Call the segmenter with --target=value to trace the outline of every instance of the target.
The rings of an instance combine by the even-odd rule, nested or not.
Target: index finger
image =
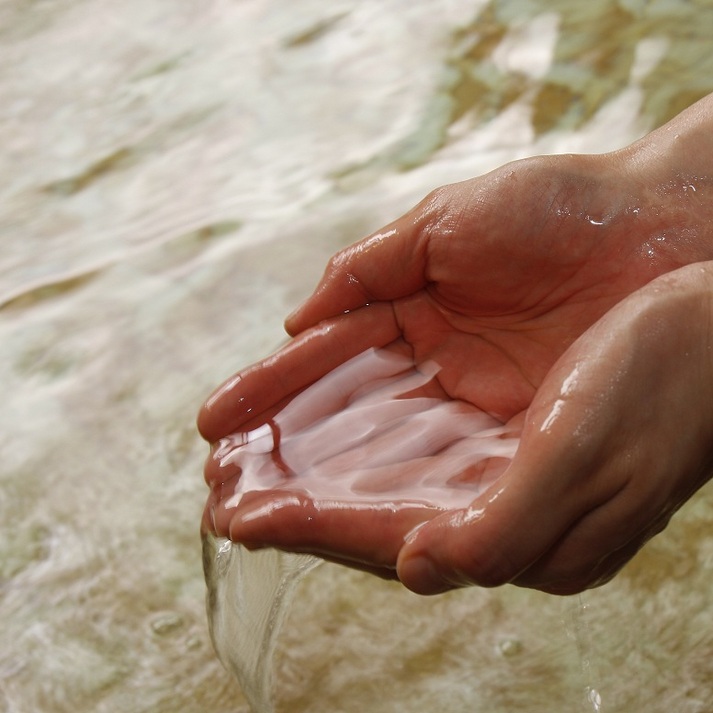
[[[442,198],[443,191],[434,191],[409,212],[377,232],[357,242],[334,255],[329,262],[322,277],[313,294],[286,319],[285,326],[290,334],[295,335],[325,319],[379,301],[391,301],[414,293],[427,284],[427,247],[430,228],[439,220],[446,202]]]
[[[274,354],[239,372],[222,384],[207,400],[199,412],[197,423],[201,435],[211,443],[231,433],[280,402],[310,385],[341,364],[371,347],[383,347],[397,340],[400,332],[391,307],[388,303],[377,303],[348,315],[343,315],[320,324],[302,333]]]

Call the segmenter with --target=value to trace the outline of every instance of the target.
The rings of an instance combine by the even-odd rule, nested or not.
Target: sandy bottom
[[[207,492],[201,473],[207,450],[195,432],[195,414],[202,399],[231,372],[272,352],[283,340],[282,319],[313,287],[329,255],[403,213],[436,186],[486,172],[509,160],[540,153],[605,151],[625,145],[713,88],[713,8],[708,0],[570,2],[563,0],[443,0],[436,16],[429,0],[300,0],[299,5],[281,0],[64,0],[53,2],[0,2],[0,176],[0,594],[0,713],[247,713],[248,701],[218,661],[209,637],[198,528]],[[629,713],[710,713],[713,699],[713,492],[708,485],[611,585],[584,596],[585,605],[514,589],[466,591],[422,600],[393,585],[333,566],[322,565],[301,581],[275,647],[275,700],[279,713],[378,711],[518,713],[578,710],[590,678],[602,696],[602,710]]]

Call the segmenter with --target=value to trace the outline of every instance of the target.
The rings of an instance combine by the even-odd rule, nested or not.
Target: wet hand
[[[713,261],[685,267],[655,280],[618,304],[569,348],[543,381],[527,413],[519,449],[508,470],[492,489],[469,507],[442,515],[426,524],[400,551],[397,560],[398,577],[410,588],[421,593],[433,593],[470,584],[493,586],[509,582],[558,594],[574,593],[607,582],[652,536],[664,528],[675,511],[713,474]]]
[[[574,538],[563,536],[595,501],[575,498],[570,490],[589,473],[583,454],[597,462],[613,457],[617,441],[611,425],[633,416],[627,394],[638,394],[638,381],[653,389],[654,377],[645,370],[646,350],[632,356],[631,378],[622,382],[620,400],[599,413],[602,422],[585,419],[587,406],[610,376],[605,368],[587,359],[586,350],[594,347],[589,330],[602,337],[602,323],[624,343],[610,345],[609,360],[629,342],[627,330],[639,324],[626,298],[659,275],[711,257],[709,181],[694,180],[675,163],[683,153],[667,127],[626,151],[602,156],[561,156],[524,160],[472,181],[439,189],[403,218],[334,257],[314,295],[286,321],[293,340],[275,355],[239,373],[211,397],[199,416],[199,428],[211,443],[232,432],[263,424],[300,392],[335,367],[369,347],[383,347],[407,354],[417,363],[432,360],[441,367],[437,380],[441,397],[467,403],[506,423],[525,423],[522,448],[497,487],[469,509],[442,515],[434,510],[405,518],[398,512],[346,513],[338,508],[315,507],[314,501],[303,497],[234,533],[248,543],[314,551],[341,561],[356,562],[387,575],[395,571],[414,590],[427,592],[469,583],[493,584],[510,581],[554,591],[588,586],[582,577],[564,573],[562,561],[573,563]],[[555,452],[576,458],[577,477],[559,475],[552,483],[536,463]],[[680,504],[680,495],[695,488],[689,466],[684,477],[672,477],[666,513]],[[576,364],[589,374],[576,397],[558,398]],[[622,543],[618,557],[622,563],[646,537],[628,532],[612,539]],[[606,578],[613,569],[611,557],[600,552],[601,561],[586,580],[591,584]],[[587,448],[574,442],[573,431],[583,418],[592,432]],[[658,504],[640,512],[657,515],[641,531],[659,528],[666,518]],[[477,540],[494,555],[488,560],[469,540],[476,530],[489,534]],[[520,529],[526,510],[542,525]],[[431,580],[419,563],[432,563],[440,574]],[[429,520],[404,547],[404,536],[425,520]],[[559,400],[562,413],[543,429]],[[556,555],[554,542],[569,542],[569,546]],[[632,313],[609,310],[620,301]],[[447,533],[438,545],[430,532]],[[522,532],[527,542],[502,533]],[[636,504],[636,489],[628,488],[628,498]],[[669,361],[656,378],[672,371]],[[571,430],[554,428],[555,424],[570,424]],[[654,426],[644,432],[658,439]],[[206,476],[213,477],[210,458]]]
[[[290,488],[251,492],[235,509],[223,510],[217,521],[219,533],[252,547],[273,546],[292,551],[305,551],[386,577],[396,577],[417,593],[435,593],[471,584],[494,586],[509,582],[565,595],[608,581],[652,535],[664,528],[672,514],[713,473],[713,262],[691,265],[659,278],[622,301],[580,337],[555,364],[539,388],[522,422],[514,417],[507,433],[521,436],[520,448],[506,471],[498,458],[460,467],[467,481],[491,486],[466,506],[447,509],[393,497],[394,481],[417,482],[422,473],[447,470],[448,449],[438,450],[428,458],[401,458],[369,473],[392,491],[386,499],[373,490],[367,500],[321,499]],[[364,444],[371,455],[393,451],[393,444],[421,434],[411,433],[383,435]],[[477,453],[473,441],[454,440],[457,451]],[[340,455],[360,464],[360,453],[347,445]],[[215,461],[209,461],[208,480],[219,482]]]
[[[206,529],[254,548],[268,543],[284,549],[310,552],[386,576],[394,576],[394,564],[406,532],[445,511],[466,506],[498,478],[517,449],[516,426],[504,426],[469,403],[443,398],[436,383],[437,365],[424,363],[417,370],[408,358],[385,350],[369,350],[333,371],[293,399],[286,407],[258,428],[229,435],[217,442],[206,467],[206,478],[212,489],[205,516]]]

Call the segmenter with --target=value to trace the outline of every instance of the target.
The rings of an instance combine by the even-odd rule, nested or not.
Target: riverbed
[[[206,448],[195,433],[195,411],[212,388],[237,369],[268,354],[283,342],[282,318],[311,290],[330,254],[397,217],[436,186],[478,175],[511,160],[541,153],[602,152],[625,146],[713,89],[713,4],[699,0],[610,0],[594,3],[535,0],[329,0],[91,0],[6,0],[0,7],[0,383],[0,710],[4,713],[247,713],[247,704],[238,686],[216,659],[208,634],[198,526],[207,489],[201,477]],[[278,645],[275,678],[278,710],[288,712],[425,711],[709,713],[713,696],[713,489],[705,487],[612,583],[579,597],[558,598],[508,587],[421,598],[365,574],[323,564],[301,582]]]

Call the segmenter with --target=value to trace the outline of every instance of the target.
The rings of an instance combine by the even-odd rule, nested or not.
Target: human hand
[[[387,346],[408,351],[416,362],[432,360],[442,366],[437,379],[442,397],[467,402],[508,423],[520,422],[544,401],[534,398],[547,383],[552,393],[558,391],[549,371],[578,337],[620,300],[656,276],[710,256],[707,242],[700,237],[709,198],[707,184],[698,178],[698,190],[676,163],[673,152],[652,151],[652,144],[665,145],[667,137],[659,132],[630,150],[604,156],[538,158],[512,164],[482,178],[438,190],[413,211],[378,234],[340,253],[331,263],[316,293],[286,324],[295,339],[284,350],[230,380],[208,403],[198,422],[209,441],[265,421],[294,395],[343,361],[371,346]],[[230,531],[244,542],[310,550],[391,572],[398,558],[400,578],[415,589],[428,592],[427,576],[416,576],[414,554],[443,516],[421,529],[405,548],[401,544],[415,520],[403,521],[398,514],[374,522],[372,512],[355,517],[339,510],[308,511],[313,503],[301,502],[298,507],[276,509],[268,519],[252,519],[249,534],[235,512]],[[468,581],[492,584],[507,580],[551,590],[554,579],[527,578],[504,565],[518,554],[494,547],[501,555],[499,574],[473,564]],[[520,453],[534,455],[538,441],[528,441],[526,428]],[[367,547],[364,533],[373,533],[379,547]],[[521,454],[502,478],[510,483]],[[494,502],[508,502],[501,495],[483,511],[498,512]],[[215,484],[217,477],[209,461],[206,477]]]
[[[519,449],[508,470],[489,492],[466,508],[441,515],[419,530],[400,551],[397,561],[398,576],[408,587],[420,593],[433,593],[470,584],[492,586],[509,582],[558,594],[572,594],[607,582],[654,535],[664,528],[673,514],[713,473],[713,261],[690,265],[663,276],[624,299],[579,338],[556,363],[539,388],[526,416]]]
[[[528,411],[520,447],[509,469],[498,479],[502,461],[479,461],[474,440],[466,444],[473,455],[466,480],[495,484],[472,503],[443,512],[438,502],[431,506],[393,498],[395,480],[418,483],[423,472],[441,472],[446,483],[449,451],[438,451],[429,458],[405,458],[370,471],[371,477],[388,479],[388,498],[372,490],[362,502],[353,498],[321,500],[289,487],[251,493],[234,512],[223,510],[216,521],[219,532],[252,547],[269,545],[295,551],[307,551],[387,577],[397,576],[415,592],[432,593],[470,584],[492,586],[508,582],[564,595],[603,583],[615,574],[709,476],[713,467],[713,284],[713,262],[694,264],[659,278],[622,301],[578,339],[558,361],[540,387]],[[366,446],[374,453],[387,453],[410,437],[408,433],[388,433]],[[207,472],[215,484],[218,470],[211,459]],[[355,471],[362,465],[358,454],[351,451]],[[322,477],[340,472],[331,466]],[[227,497],[233,494],[234,484],[229,483]]]

